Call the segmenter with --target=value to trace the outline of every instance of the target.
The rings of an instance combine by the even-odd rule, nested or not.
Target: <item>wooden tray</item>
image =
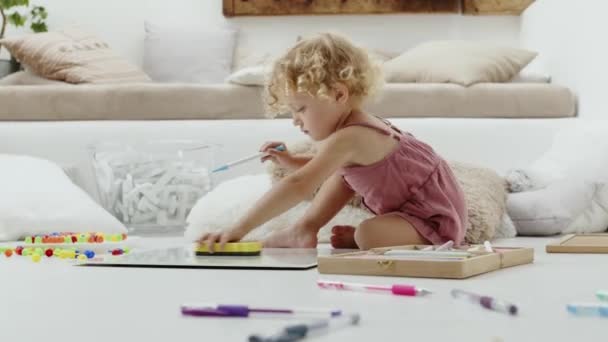
[[[608,253],[608,234],[572,234],[564,236],[562,239],[556,242],[546,245],[546,253]]]
[[[481,251],[472,253],[473,255],[465,259],[451,260],[435,260],[424,258],[418,260],[408,259],[401,259],[395,256],[382,255],[390,250],[418,250],[427,246],[408,245],[373,249],[368,251],[322,256],[318,258],[318,273],[330,274],[371,275],[440,278],[462,279],[508,267],[525,264],[534,262],[534,250],[530,248],[498,247],[492,252]],[[464,251],[473,246],[468,246],[459,250]]]

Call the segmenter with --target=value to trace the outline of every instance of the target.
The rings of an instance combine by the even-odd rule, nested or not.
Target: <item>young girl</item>
[[[350,226],[333,226],[331,242],[334,247],[367,249],[376,247],[413,244],[440,244],[450,240],[460,245],[464,237],[467,215],[463,193],[447,163],[427,145],[379,118],[364,112],[361,108],[362,101],[372,95],[381,84],[381,72],[370,61],[366,52],[354,46],[344,38],[331,34],[323,34],[300,41],[275,63],[266,90],[266,103],[272,113],[292,112],[294,125],[314,140],[320,142],[317,154],[312,158],[295,158],[286,151],[278,151],[274,149],[280,142],[265,143],[261,149],[269,154],[266,158],[295,170],[274,186],[231,228],[219,233],[207,233],[200,238],[212,250],[212,243],[238,241],[250,231],[307,199],[322,185],[305,215],[293,226],[274,233],[263,243],[267,247],[317,247],[317,232],[357,193],[363,197],[364,203],[376,216],[361,223],[357,229]]]

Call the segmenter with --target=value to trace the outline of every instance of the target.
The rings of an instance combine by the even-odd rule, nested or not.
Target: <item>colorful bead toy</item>
[[[123,241],[127,239],[127,234],[106,234],[99,232],[93,232],[89,233],[54,233],[50,235],[43,235],[29,236],[24,239],[24,244],[61,244],[92,243],[102,243],[107,240],[109,241],[118,242]]]
[[[32,261],[37,263],[38,262],[41,260],[41,256],[38,254],[33,254],[31,257],[31,259]]]
[[[93,259],[96,255],[95,251],[86,249],[75,249],[82,244],[101,244],[105,242],[120,242],[127,239],[127,234],[82,233],[54,233],[47,235],[38,235],[25,237],[24,242],[24,246],[10,247],[0,247],[0,253],[4,254],[6,258],[16,255],[30,258],[35,263],[39,263],[44,255],[49,258],[72,259],[77,259],[84,262],[88,259]],[[108,250],[107,253],[116,256],[122,255],[128,253],[129,249],[125,247]],[[69,248],[64,248],[67,243],[74,246]],[[61,248],[52,245],[57,245],[62,245]],[[37,246],[35,245],[49,245],[47,246]]]

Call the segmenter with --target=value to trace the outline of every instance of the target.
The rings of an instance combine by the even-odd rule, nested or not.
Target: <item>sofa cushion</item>
[[[262,88],[242,86],[227,83],[203,85],[197,84],[171,84],[149,83],[144,84],[87,85],[69,86],[8,86],[0,87],[0,120],[111,120],[202,119],[265,119],[261,94]],[[368,111],[384,117],[419,117],[546,118],[574,116],[576,105],[574,95],[566,88],[554,84],[524,83],[507,83],[503,84],[479,84],[468,88],[450,84],[387,84],[378,101],[365,106]]]
[[[144,45],[143,67],[153,80],[159,82],[179,82],[211,84],[224,82],[225,78],[230,74],[235,44],[236,30],[224,28],[184,27],[167,27],[146,21],[145,26],[146,35]]]
[[[481,83],[466,87],[454,84],[425,84],[403,83],[388,83],[380,94],[378,100],[367,105],[367,109],[372,112],[387,117],[479,117],[502,118],[551,118],[576,116],[576,99],[573,93],[567,88],[556,84],[536,83]]]
[[[62,81],[53,80],[41,77],[28,70],[19,71],[6,76],[0,80],[0,85],[63,85],[70,84]]]

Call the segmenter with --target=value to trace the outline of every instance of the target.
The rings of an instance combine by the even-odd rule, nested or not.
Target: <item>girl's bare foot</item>
[[[295,227],[273,232],[263,243],[263,247],[278,248],[316,248],[318,242],[316,230],[300,229]]]
[[[358,248],[354,238],[355,227],[351,226],[345,226],[337,225],[332,228],[331,244],[333,248],[340,249],[353,249]]]

